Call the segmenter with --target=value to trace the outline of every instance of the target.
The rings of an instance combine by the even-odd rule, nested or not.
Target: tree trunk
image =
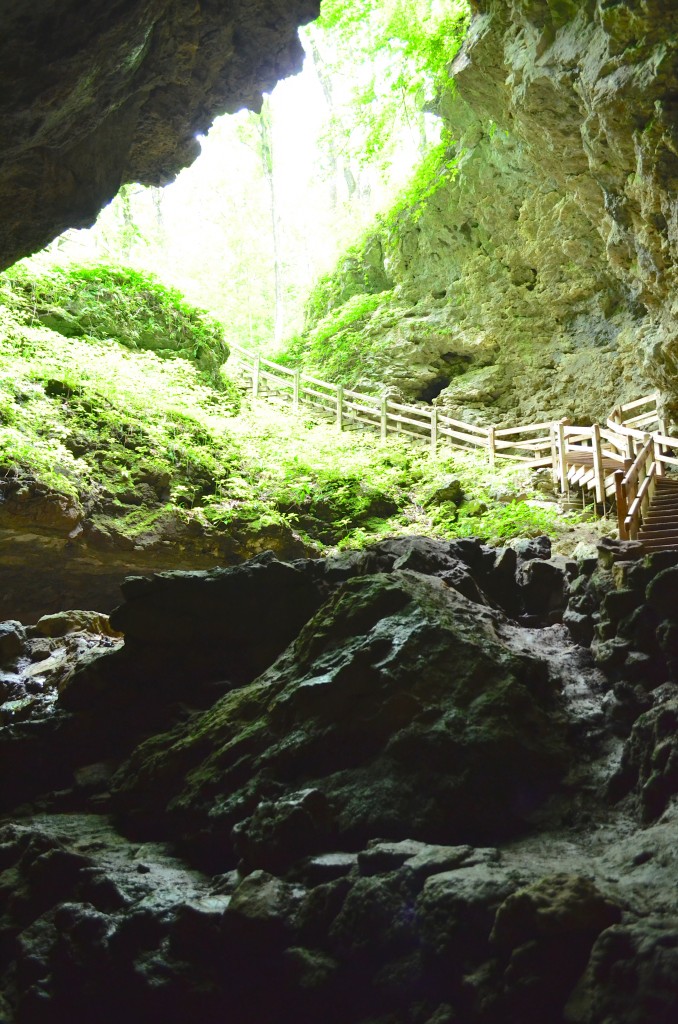
[[[283,339],[284,322],[283,271],[274,169],[274,149],[270,98],[266,95],[258,121],[258,127],[260,139],[262,167],[267,185],[269,197],[273,250],[274,274],[274,327],[273,338],[275,347],[279,347]]]

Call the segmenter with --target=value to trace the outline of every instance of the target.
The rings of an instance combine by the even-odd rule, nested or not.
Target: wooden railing
[[[550,467],[554,482],[565,494],[571,485],[595,492],[595,504],[604,506],[607,496],[615,496],[620,537],[635,539],[653,494],[657,478],[665,473],[666,465],[678,466],[678,458],[668,454],[666,449],[678,451],[678,439],[668,435],[663,422],[658,417],[658,397],[656,393],[616,407],[604,427],[572,425],[566,419],[511,427],[479,426],[449,417],[435,406],[404,404],[384,395],[370,395],[320,380],[310,374],[275,363],[254,352],[232,344],[232,358],[251,380],[253,397],[257,398],[265,391],[287,395],[295,412],[302,404],[334,419],[339,430],[352,423],[376,430],[384,440],[391,433],[409,435],[427,443],[435,455],[441,443],[465,450],[485,450],[491,467],[499,458],[520,462],[532,468]]]
[[[406,434],[428,442],[432,451],[436,452],[440,443],[447,441],[452,447],[486,450],[491,466],[498,458],[524,462],[532,467],[553,466],[553,423],[547,422],[504,428],[467,423],[446,415],[435,406],[407,404],[396,401],[386,395],[376,396],[355,391],[336,384],[325,382],[307,373],[278,364],[251,351],[232,344],[232,358],[251,380],[253,397],[257,398],[266,391],[278,393],[288,397],[295,412],[303,405],[333,417],[339,430],[352,422],[377,430],[383,439],[390,433]]]

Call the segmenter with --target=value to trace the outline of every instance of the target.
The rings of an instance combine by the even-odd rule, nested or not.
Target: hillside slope
[[[262,403],[251,408],[220,366],[226,356],[222,328],[155,280],[124,268],[74,267],[37,275],[21,267],[2,277],[0,287],[0,562],[4,614],[30,617],[67,606],[91,606],[107,611],[118,599],[118,584],[127,573],[232,564],[268,548],[287,558],[320,553],[333,545],[360,545],[385,533],[421,532],[444,536],[472,534],[495,539],[569,525],[554,504],[530,506],[521,499],[537,496],[525,474],[511,469],[495,480],[484,465],[443,451],[432,461],[426,449],[394,437],[384,446],[372,435],[348,431],[338,437],[332,425]]]

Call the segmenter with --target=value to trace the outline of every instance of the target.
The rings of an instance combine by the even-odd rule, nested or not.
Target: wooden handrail
[[[624,486],[627,487],[638,479],[639,472],[646,462],[648,455],[652,450],[653,444],[653,438],[649,437],[643,447],[636,456],[631,466],[626,473],[622,481]]]
[[[295,409],[304,403],[335,416],[338,430],[350,421],[378,430],[383,441],[393,430],[421,440],[429,439],[432,454],[436,453],[441,439],[463,449],[485,449],[491,466],[496,458],[508,459],[534,467],[551,467],[553,478],[564,494],[571,479],[576,486],[595,488],[596,502],[602,504],[613,479],[620,538],[636,538],[658,477],[664,474],[666,465],[678,465],[678,438],[668,435],[658,417],[656,393],[616,406],[603,427],[572,424],[566,419],[498,428],[480,426],[449,417],[435,406],[406,404],[386,397],[367,394],[324,381],[300,370],[286,367],[232,343],[231,350],[251,376],[254,397],[259,396],[262,380],[275,384],[289,396]],[[653,434],[638,428],[656,420],[661,428]],[[623,464],[624,468],[610,473],[609,462]],[[627,415],[645,406],[655,406],[649,411]],[[547,435],[534,437],[524,436],[547,430]],[[577,455],[587,456],[578,462]]]
[[[651,402],[657,403],[659,398],[658,393],[655,392],[650,395],[632,401],[621,405],[617,407],[621,412],[627,412],[640,407]]]

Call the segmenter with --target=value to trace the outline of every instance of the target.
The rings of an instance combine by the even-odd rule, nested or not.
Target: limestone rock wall
[[[678,343],[675,293],[678,232],[676,103],[678,10],[671,2],[612,3],[605,0],[484,0],[474,4],[475,15],[466,45],[452,67],[456,90],[442,99],[442,113],[457,144],[458,173],[415,211],[402,213],[385,246],[387,269],[394,280],[401,317],[389,336],[393,362],[388,379],[407,395],[424,397],[429,383],[450,381],[440,401],[469,418],[535,419],[556,414],[603,419],[613,404],[658,384],[673,407],[678,395],[674,372]]]
[[[318,16],[318,0],[270,0],[263,2],[204,0],[115,0],[104,5],[93,0],[41,0],[37,3],[19,2],[3,6],[0,36],[0,200],[4,212],[0,229],[0,268],[45,245],[66,228],[88,226],[124,181],[164,184],[198,155],[195,134],[206,131],[216,115],[248,106],[258,110],[262,92],[299,67],[303,54],[296,32],[298,25]]]

